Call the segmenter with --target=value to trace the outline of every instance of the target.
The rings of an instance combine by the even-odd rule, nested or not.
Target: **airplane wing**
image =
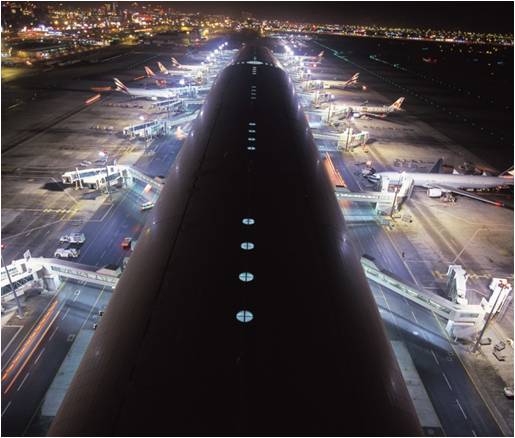
[[[426,188],[438,188],[445,192],[451,192],[457,195],[463,196],[489,204],[497,206],[503,207],[506,205],[500,201],[493,201],[476,194],[475,192],[471,192],[450,186],[440,184],[436,185],[432,184],[433,185],[427,185]]]

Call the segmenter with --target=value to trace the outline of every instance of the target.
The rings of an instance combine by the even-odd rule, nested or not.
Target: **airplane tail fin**
[[[179,67],[182,65],[175,59],[177,58],[171,57],[172,65],[174,65],[175,67]]]
[[[130,94],[128,89],[118,78],[114,78],[114,82],[116,86],[116,90],[119,91],[123,92],[127,94]]]
[[[321,59],[322,57],[323,59],[324,54],[324,50],[322,50],[317,56],[317,58]]]
[[[401,110],[401,106],[405,99],[404,97],[401,97],[395,101],[390,107],[393,110]]]
[[[355,73],[348,82],[350,84],[356,84],[358,82],[359,78],[359,72],[357,73]]]
[[[167,71],[167,70],[161,62],[156,63],[158,64],[159,69],[162,73],[166,73]]]
[[[145,71],[147,75],[147,77],[151,77],[155,76],[155,73],[147,66],[145,66]]]
[[[430,170],[429,173],[440,173],[443,162],[443,158],[440,158],[433,166]]]

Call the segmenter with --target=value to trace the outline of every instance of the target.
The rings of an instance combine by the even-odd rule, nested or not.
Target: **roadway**
[[[35,336],[29,335],[23,342],[14,357],[2,361],[6,366],[2,372],[2,436],[19,436],[24,434],[37,411],[46,392],[80,329],[86,325],[92,326],[98,319],[98,311],[106,307],[112,292],[104,288],[100,289],[96,287],[82,283],[67,281],[61,285],[58,293],[51,302],[47,310],[31,332]]]

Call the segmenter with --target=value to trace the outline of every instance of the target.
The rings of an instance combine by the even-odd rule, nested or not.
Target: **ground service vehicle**
[[[74,248],[64,249],[66,248],[59,248],[54,252],[54,257],[59,258],[76,258],[80,255],[80,251]]]
[[[152,202],[146,202],[141,205],[141,211],[144,211],[153,208],[155,204]]]
[[[82,233],[69,233],[71,234],[67,234],[60,237],[60,243],[77,243],[81,244],[85,242],[85,235]]]

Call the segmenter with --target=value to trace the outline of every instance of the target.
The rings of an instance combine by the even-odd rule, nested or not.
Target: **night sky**
[[[272,18],[331,23],[417,27],[438,29],[461,30],[502,33],[513,33],[513,2],[353,2],[297,2],[168,2],[177,10],[187,12],[217,13],[240,17],[242,11],[250,12],[257,18]]]

